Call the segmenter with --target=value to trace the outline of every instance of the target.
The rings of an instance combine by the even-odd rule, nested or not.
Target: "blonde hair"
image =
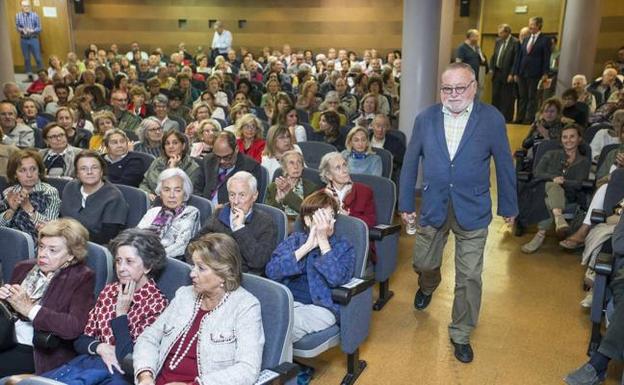
[[[210,233],[202,236],[188,246],[189,255],[195,255],[212,270],[218,276],[224,280],[223,286],[226,291],[234,291],[240,286],[242,279],[242,259],[238,245],[230,236],[222,233]]]
[[[346,149],[350,152],[351,150],[352,152],[352,146],[351,142],[356,133],[360,132],[364,133],[367,140],[367,148],[365,152],[365,153],[369,154],[373,154],[374,152],[372,149],[370,141],[368,138],[368,130],[365,128],[361,126],[354,126],[348,133],[346,137],[345,144]]]
[[[281,125],[274,125],[268,130],[266,140],[266,145],[263,151],[263,155],[270,157],[274,157],[276,152],[275,143],[278,137],[286,133],[290,138],[291,143],[291,147],[294,148],[294,143],[295,145],[294,139],[288,127]]]
[[[64,238],[69,252],[74,258],[72,264],[82,263],[86,259],[87,251],[87,244],[89,237],[88,231],[81,223],[74,219],[70,218],[61,218],[49,222],[43,226],[39,232],[39,240],[45,237],[60,237]]]
[[[261,121],[254,115],[250,113],[247,113],[237,120],[235,124],[236,130],[236,134],[237,138],[242,138],[242,131],[244,126],[252,123],[256,125],[256,130],[255,139],[263,139],[263,126]]]

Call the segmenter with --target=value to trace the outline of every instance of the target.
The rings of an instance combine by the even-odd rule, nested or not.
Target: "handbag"
[[[17,345],[17,341],[15,329],[15,323],[18,319],[16,315],[12,310],[9,304],[4,301],[0,301],[0,351],[5,351],[13,348]]]

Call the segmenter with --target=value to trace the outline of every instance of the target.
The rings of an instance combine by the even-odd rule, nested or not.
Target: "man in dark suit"
[[[519,53],[520,49],[520,44],[518,40],[511,35],[511,27],[507,24],[501,24],[498,28],[498,34],[499,38],[496,42],[493,54],[491,57],[490,67],[492,71],[492,103],[503,115],[508,123],[513,120],[515,98],[513,78],[513,67],[516,57]]]
[[[544,20],[540,17],[534,17],[529,20],[529,27],[530,35],[522,43],[519,55],[516,56],[513,73],[514,79],[518,84],[519,88],[519,94],[518,113],[516,119],[517,123],[529,124],[533,122],[537,108],[537,87],[540,80],[547,80],[550,62],[551,48],[551,39],[545,36],[541,32]]]
[[[503,116],[493,107],[475,100],[477,86],[474,71],[466,63],[452,63],[441,75],[441,102],[426,109],[417,116],[406,153],[400,178],[399,210],[404,221],[409,224],[416,223],[415,188],[420,162],[423,172],[422,204],[416,234],[412,266],[418,274],[419,289],[414,300],[416,310],[424,310],[430,302],[433,293],[441,281],[440,266],[449,231],[453,231],[456,240],[455,293],[449,334],[458,360],[467,363],[473,361],[473,352],[470,343],[470,335],[477,323],[481,303],[483,256],[489,225],[492,218],[490,192],[490,158],[495,158],[498,191],[498,214],[512,225],[518,212],[515,173]]]
[[[477,81],[479,80],[479,70],[481,65],[487,65],[486,60],[478,44],[480,37],[479,31],[475,29],[469,29],[466,34],[466,39],[456,50],[455,62],[463,62],[470,65],[475,73]]]
[[[255,177],[259,185],[261,180],[261,165],[251,158],[238,152],[238,147],[236,144],[236,137],[231,132],[223,131],[216,137],[213,147],[213,152],[204,157],[200,164],[200,173],[194,188],[195,193],[204,197],[212,201],[213,206],[224,204],[228,202],[227,180],[238,171],[248,171]]]

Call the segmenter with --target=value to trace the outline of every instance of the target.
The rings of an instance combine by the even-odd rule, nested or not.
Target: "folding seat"
[[[324,142],[318,141],[306,141],[297,143],[301,150],[303,154],[305,163],[308,168],[318,169],[320,164],[321,159],[324,155],[328,153],[337,151],[336,147],[330,144]]]
[[[203,227],[208,220],[212,214],[212,202],[205,198],[198,195],[192,194],[189,199],[187,203],[189,205],[195,207],[199,210],[201,226]]]
[[[0,262],[2,273],[2,280],[5,284],[9,282],[15,265],[21,261],[31,259],[35,257],[35,246],[34,241],[29,234],[21,231],[6,227],[0,227],[0,250],[4,250],[4,252],[0,253]]]
[[[126,222],[126,227],[131,228],[136,227],[142,218],[150,207],[150,204],[148,196],[146,192],[136,187],[118,184],[114,184],[121,192],[129,207]]]

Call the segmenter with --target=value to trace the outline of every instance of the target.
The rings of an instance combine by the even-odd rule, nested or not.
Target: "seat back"
[[[382,176],[386,178],[392,178],[393,166],[393,156],[391,152],[385,149],[373,147],[374,152],[381,157],[382,163]]]
[[[559,141],[553,140],[545,140],[537,144],[534,148],[533,170],[534,172],[537,165],[545,153],[552,150],[560,149],[561,145]]]
[[[109,250],[102,246],[92,242],[88,242],[87,249],[86,265],[90,267],[95,273],[95,281],[94,294],[96,298],[104,287],[113,280],[114,276],[113,265],[113,258]]]
[[[292,336],[291,338],[293,319],[293,298],[289,289],[285,286],[279,283],[251,274],[243,273],[242,287],[255,296],[260,301],[265,341],[263,350],[262,369],[269,368],[273,368],[284,362],[292,362]]]
[[[173,258],[167,257],[167,261],[165,267],[159,276],[156,281],[158,287],[169,301],[173,299],[177,290],[181,287],[190,285],[192,282],[190,276],[191,266],[188,264]]]
[[[305,167],[302,173],[302,178],[314,183],[318,186],[323,186],[325,185],[320,178],[320,174],[319,170]],[[279,168],[275,170],[273,177],[273,181],[278,177],[283,175],[283,169]]]
[[[155,159],[153,155],[146,153],[135,151],[131,151],[133,155],[141,159],[142,163],[143,171],[146,172],[149,168],[152,163]]]
[[[67,184],[73,180],[68,178],[52,177],[46,177],[45,182],[56,188],[59,194],[59,197],[62,199],[64,189]]]
[[[149,208],[150,204],[147,193],[142,190],[132,186],[118,184],[114,184],[122,193],[129,207],[126,222],[126,226],[129,228],[136,227]]]
[[[393,181],[388,178],[364,174],[351,174],[351,178],[354,182],[358,182],[367,185],[373,192],[373,196],[376,212],[377,224],[392,224],[394,217],[394,211],[396,204],[396,187]]]
[[[35,247],[34,242],[30,234],[21,231],[6,227],[0,227],[0,250],[4,250],[5,252],[0,253],[0,262],[2,273],[2,280],[5,284],[9,282],[14,268],[16,264],[22,261],[34,258],[35,256]]]
[[[257,209],[271,216],[276,227],[277,228],[275,245],[277,245],[283,241],[286,238],[288,230],[288,221],[285,212],[275,207],[265,204],[257,203],[254,205],[254,209]]]
[[[320,164],[321,159],[324,155],[328,153],[337,151],[336,147],[330,144],[324,142],[316,141],[309,141],[310,137],[307,141],[303,142],[299,142],[298,144],[303,154],[306,165],[311,168],[318,169]]]
[[[591,143],[598,131],[611,128],[612,126],[610,123],[606,122],[603,122],[599,123],[593,124],[585,129],[583,133],[583,141],[586,143]]]
[[[607,155],[613,150],[618,148],[621,144],[611,144],[603,147],[601,151],[597,161],[596,170],[599,170],[606,159]]]
[[[303,126],[306,132],[306,141],[315,141],[322,142],[324,141],[324,137],[321,133],[315,132],[313,127],[307,122],[305,122],[299,121],[299,124]]]
[[[267,168],[263,166],[260,166],[260,180],[257,181],[257,187],[258,195],[257,202],[260,203],[264,203],[269,182],[269,172]]]
[[[187,203],[187,204],[195,207],[199,210],[200,214],[200,219],[202,228],[208,220],[212,214],[212,205],[211,201],[203,197],[193,194],[192,194]]]
[[[613,210],[624,197],[624,169],[616,169],[611,173],[606,192],[603,207],[608,216],[613,214]]]
[[[398,138],[405,147],[407,145],[406,141],[407,142],[406,134],[404,132],[397,129],[390,129],[386,131],[386,135],[392,136]]]
[[[8,180],[6,177],[2,176],[0,176],[0,195],[9,185]]]

